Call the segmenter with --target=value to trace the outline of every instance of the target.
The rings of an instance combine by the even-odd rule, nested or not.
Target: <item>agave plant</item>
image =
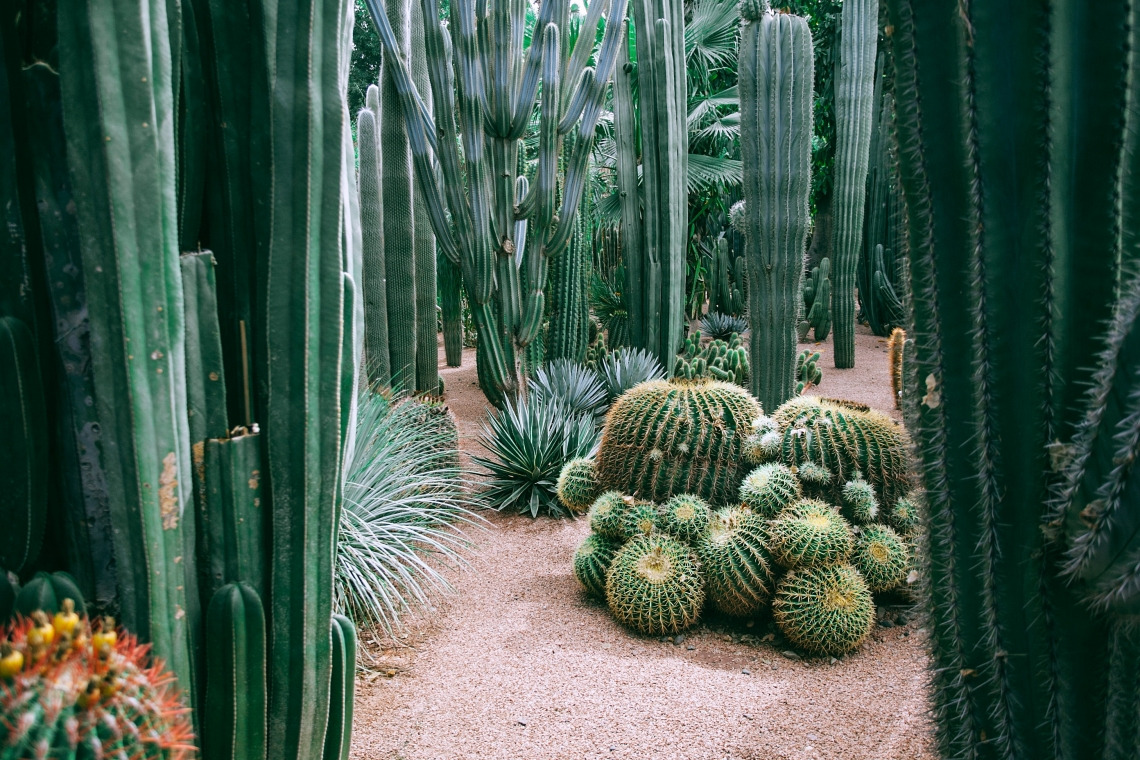
[[[666,374],[655,356],[645,349],[623,348],[614,351],[604,357],[597,369],[597,374],[605,390],[607,404],[611,404],[618,397],[634,386],[645,381],[664,378]]]
[[[702,330],[713,339],[729,340],[733,334],[743,335],[748,329],[749,325],[745,318],[716,312],[711,312],[702,316],[701,323]]]
[[[587,368],[569,359],[562,358],[551,361],[536,371],[529,384],[531,398],[540,402],[553,400],[561,402],[570,413],[576,415],[587,415],[598,421],[607,405],[605,390],[597,375]]]
[[[419,402],[368,391],[360,398],[356,434],[348,460],[336,564],[335,607],[352,618],[359,627],[378,626],[390,633],[408,608],[427,605],[430,593],[451,590],[441,570],[463,562],[462,554],[470,544],[462,529],[483,522],[467,506],[479,506],[479,496],[465,492],[458,463],[454,430],[440,419],[447,413]]]
[[[570,514],[560,503],[556,494],[557,481],[563,465],[569,460],[593,455],[600,434],[592,414],[576,414],[562,401],[555,397],[533,394],[528,398],[508,402],[503,409],[491,414],[481,436],[481,443],[491,453],[490,457],[473,457],[477,463],[486,468],[490,474],[489,484],[483,495],[493,507],[502,510],[509,509],[536,517],[542,512],[556,517]]]

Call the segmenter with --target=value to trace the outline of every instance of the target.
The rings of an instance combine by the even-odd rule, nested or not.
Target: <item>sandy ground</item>
[[[400,635],[372,650],[380,666],[358,680],[353,743],[353,757],[410,760],[445,758],[643,758],[655,760],[933,758],[925,688],[924,631],[904,605],[881,608],[875,632],[859,651],[846,657],[802,660],[788,650],[767,618],[744,624],[712,618],[675,640],[639,637],[616,625],[603,605],[586,598],[571,573],[572,552],[589,531],[584,520],[558,521],[492,514],[490,532],[477,536],[478,549],[467,569],[452,574],[456,594],[439,600]],[[856,369],[831,368],[831,341],[813,347],[823,353],[820,395],[850,398],[891,410],[885,342],[863,331],[857,338]],[[457,416],[462,446],[474,449],[485,407],[474,381],[473,351],[467,351],[461,368],[443,369],[450,406]]]

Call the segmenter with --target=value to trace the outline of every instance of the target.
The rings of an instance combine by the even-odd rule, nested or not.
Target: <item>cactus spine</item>
[[[369,106],[359,112],[357,119],[357,134],[359,153],[358,189],[361,218],[363,264],[361,289],[364,302],[365,327],[364,352],[369,383],[385,386],[391,384],[391,366],[389,348],[387,285],[384,224],[385,214],[381,191],[381,169],[379,151],[379,90],[374,84],[367,89],[366,102]]]
[[[6,524],[0,542],[0,567],[19,572],[28,567],[38,556],[43,539],[47,507],[48,465],[47,419],[43,391],[32,334],[23,322],[13,317],[1,317],[0,322],[0,429],[6,431],[7,446],[0,467],[0,507]]]
[[[254,589],[243,583],[231,583],[218,588],[208,605],[206,617],[206,688],[202,726],[201,748],[204,756],[221,760],[263,760],[266,756],[266,717],[267,695],[266,660],[266,622],[261,599]]]
[[[744,169],[745,222],[749,283],[751,390],[765,409],[774,409],[795,394],[796,328],[804,248],[809,224],[808,201],[811,183],[811,155],[814,59],[811,35],[805,19],[792,15],[767,11],[756,17],[746,16],[741,32],[740,80],[741,106],[741,147]]]
[[[872,111],[878,26],[878,0],[848,0],[842,8],[838,74],[835,89],[836,132],[837,136],[833,198],[835,221],[833,244],[835,272],[831,298],[834,326],[834,362],[837,369],[854,367],[855,281],[862,239],[870,140],[874,115]]]
[[[1139,707],[1135,683],[1140,646],[1129,618],[1115,611],[1089,609],[1083,597],[1096,594],[1092,577],[1061,578],[1069,529],[1100,521],[1116,490],[1096,491],[1105,501],[1088,500],[1099,472],[1136,473],[1101,448],[1080,498],[1064,488],[1050,509],[1047,498],[1060,473],[1079,462],[1091,414],[1112,424],[1135,396],[1124,386],[1101,398],[1111,373],[1137,371],[1134,353],[1121,354],[1118,365],[1097,352],[1120,338],[1120,323],[1104,332],[1117,301],[1121,277],[1136,261],[1138,136],[1134,100],[1138,93],[1137,7],[1124,1],[1099,3],[1094,24],[1084,4],[1018,2],[1005,7],[952,0],[890,0],[902,182],[908,211],[909,270],[914,299],[903,397],[921,460],[930,529],[927,565],[936,737],[942,756],[992,758],[1135,757],[1139,748],[1133,721]],[[1111,552],[1127,557],[1118,543]]]
[[[434,113],[429,115],[408,68],[401,41],[380,0],[366,0],[385,50],[386,70],[401,106],[423,199],[441,252],[460,268],[478,337],[479,381],[490,402],[500,406],[518,391],[517,354],[536,339],[543,320],[548,257],[561,255],[567,247],[585,185],[587,165],[607,85],[617,56],[625,0],[611,2],[603,41],[596,52],[593,35],[579,35],[574,51],[562,48],[560,29],[566,26],[570,6],[563,0],[541,5],[529,49],[522,49],[526,4],[507,2],[487,6],[474,0],[458,0],[450,5],[450,25],[443,26],[437,0],[424,0],[425,47]],[[541,80],[543,96],[540,111],[539,167],[527,195],[516,204],[518,143],[534,111]],[[531,220],[519,267],[516,221]],[[582,28],[595,29],[605,6],[591,3]],[[557,194],[561,151],[565,170],[560,202]],[[455,66],[451,67],[451,33],[454,37]],[[594,52],[596,68],[585,66]],[[562,98],[562,85],[573,97]],[[463,145],[461,168],[459,140]]]

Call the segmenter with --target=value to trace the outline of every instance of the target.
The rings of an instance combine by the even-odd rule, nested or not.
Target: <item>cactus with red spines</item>
[[[21,617],[3,629],[0,639],[0,760],[96,758],[113,758],[178,760],[196,756],[188,709],[184,704],[172,673],[134,636],[117,629],[109,617],[92,626],[65,600],[64,606],[51,620],[45,612],[36,612],[29,618]]]

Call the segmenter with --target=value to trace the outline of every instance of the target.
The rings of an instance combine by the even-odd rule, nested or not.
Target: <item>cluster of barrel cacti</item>
[[[913,555],[919,522],[917,497],[911,494],[882,503],[876,488],[856,474],[841,487],[839,500],[826,501],[833,493],[820,478],[803,478],[804,467],[783,463],[781,447],[775,447],[769,461],[756,465],[752,446],[736,455],[753,470],[737,483],[730,495],[718,494],[722,506],[716,507],[697,494],[702,482],[687,480],[656,481],[654,489],[638,488],[645,480],[635,473],[624,485],[603,478],[602,456],[614,456],[603,441],[597,468],[588,458],[569,463],[562,473],[560,495],[576,510],[592,498],[588,514],[591,532],[574,554],[574,573],[589,595],[605,600],[616,620],[638,632],[651,635],[674,634],[696,623],[705,606],[735,617],[755,617],[771,604],[774,620],[785,637],[804,652],[838,656],[859,647],[874,623],[874,593],[887,592],[914,580]],[[746,425],[751,439],[771,435],[779,439],[801,419],[797,409],[779,409],[771,419],[760,414]],[[647,435],[661,441],[673,435],[668,419],[646,427]],[[628,460],[629,470],[641,470],[647,462]],[[640,386],[626,396],[639,396]]]
[[[809,277],[805,279],[802,288],[802,318],[797,324],[797,334],[800,341],[806,341],[810,331],[815,342],[825,340],[831,328],[831,282],[830,275],[831,267],[829,258],[824,258],[818,266],[813,267]]]
[[[675,377],[689,380],[708,379],[734,383],[743,387],[747,386],[750,375],[750,364],[748,352],[740,335],[734,332],[730,334],[727,340],[715,339],[702,345],[700,331],[695,331],[685,340],[682,352],[676,357],[673,373]]]
[[[77,609],[74,599],[66,598],[54,613],[39,609],[0,628],[0,759],[13,760],[32,758],[115,757],[172,760],[195,757],[194,735],[187,706],[172,674],[132,635],[116,627],[112,618],[103,618],[92,624]]]
[[[22,247],[0,249],[0,350],[14,361],[0,361],[1,414],[16,443],[0,477],[4,514],[16,515],[0,546],[0,562],[26,579],[36,568],[67,567],[76,577],[37,575],[11,601],[16,610],[49,609],[64,596],[110,610],[168,665],[190,707],[196,735],[215,757],[346,757],[352,674],[344,624],[333,634],[332,584],[344,451],[352,432],[352,402],[365,339],[355,294],[362,249],[346,93],[352,6],[281,1],[267,17],[261,3],[196,4],[102,0],[44,5],[46,25],[29,25],[27,14],[0,13],[6,55],[0,73],[0,160],[19,174],[5,203]],[[45,516],[63,526],[63,538],[37,559]],[[12,592],[4,571],[0,602]],[[44,433],[52,458],[43,459]]]

